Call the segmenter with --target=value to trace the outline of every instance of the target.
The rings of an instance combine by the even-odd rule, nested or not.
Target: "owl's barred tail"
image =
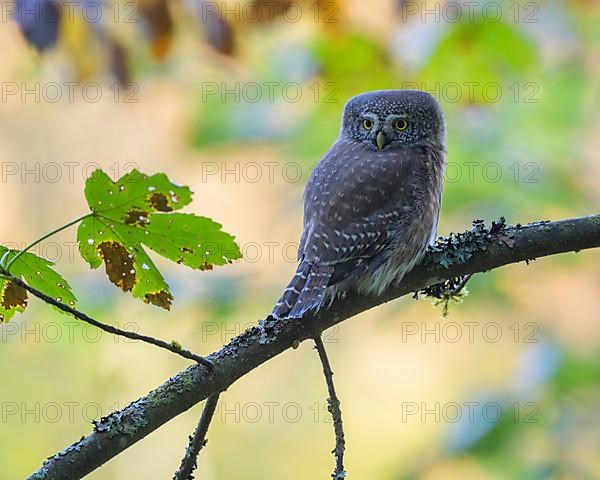
[[[272,311],[273,318],[297,318],[301,317],[309,310],[318,310],[321,306],[323,302],[326,288],[332,275],[334,270],[334,266],[313,264],[303,261],[299,265],[295,275]]]
[[[283,293],[281,297],[273,309],[272,314],[275,318],[283,318],[288,317],[292,309],[293,309],[309,278],[312,265],[307,262],[301,262],[298,267],[296,273]]]

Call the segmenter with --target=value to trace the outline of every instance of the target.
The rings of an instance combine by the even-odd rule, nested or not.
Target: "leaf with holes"
[[[221,225],[208,218],[197,216],[193,214],[173,213],[191,202],[192,193],[188,187],[175,185],[162,173],[148,176],[135,170],[114,182],[101,170],[96,170],[86,182],[85,193],[92,215],[81,222],[77,234],[80,253],[92,268],[98,268],[103,262],[110,281],[125,292],[131,292],[133,296],[166,309],[170,309],[173,298],[166,282],[144,248],[145,246],[166,258],[195,269],[206,270],[216,265],[224,265],[242,257],[233,236],[221,231]]]
[[[68,282],[59,274],[51,268],[54,264],[50,261],[25,251],[11,266],[10,273],[14,276],[22,279],[31,286],[70,306],[75,306],[76,299]],[[10,280],[0,279],[0,323],[9,321],[17,312],[22,313],[27,306],[28,298],[27,291]],[[6,263],[20,251],[10,250],[0,245],[0,258],[4,258]]]

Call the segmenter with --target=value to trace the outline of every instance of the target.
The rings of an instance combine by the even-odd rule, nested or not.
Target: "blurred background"
[[[182,343],[202,355],[213,351],[268,313],[293,272],[301,223],[301,193],[311,168],[336,138],[343,103],[354,94],[373,89],[416,88],[432,92],[444,107],[448,127],[448,165],[439,235],[468,229],[475,218],[521,223],[598,213],[600,201],[600,5],[596,0],[487,2],[321,0],[317,1],[85,0],[66,2],[28,0],[2,3],[0,74],[1,243],[17,249],[85,212],[84,180],[99,165],[115,179],[135,167],[146,173],[163,172],[196,192],[189,211],[215,219],[237,238],[245,259],[210,272],[192,271],[156,258],[176,297],[171,313],[135,301],[112,286],[101,271],[90,271],[78,256],[73,228],[44,242],[33,251],[52,260],[73,285],[82,310],[103,321]],[[600,251],[585,251],[503,268],[471,279],[465,303],[451,306],[447,319],[427,300],[402,299],[358,316],[327,332],[326,339],[345,418],[348,476],[358,479],[600,479]],[[151,347],[114,338],[81,325],[33,300],[27,312],[0,326],[0,478],[18,479],[38,468],[42,460],[90,431],[91,421],[143,395],[186,366],[185,361]],[[332,468],[333,431],[326,410],[326,391],[316,354],[308,341],[244,377],[222,396],[196,476],[205,479],[327,478]],[[202,408],[199,404],[88,476],[92,479],[165,479],[174,473]]]

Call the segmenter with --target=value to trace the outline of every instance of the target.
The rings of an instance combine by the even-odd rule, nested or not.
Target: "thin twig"
[[[335,480],[340,480],[346,478],[346,473],[344,469],[343,462],[345,447],[345,443],[340,402],[336,393],[333,381],[333,374],[321,336],[319,336],[314,339],[316,349],[319,355],[327,385],[329,397],[328,400],[328,411],[332,414],[335,436],[335,447],[333,451],[336,459],[336,467],[331,477]]]
[[[179,468],[174,475],[173,480],[194,480],[192,474],[197,467],[197,459],[201,449],[207,444],[206,435],[215,411],[219,397],[219,393],[209,396],[203,409],[201,417],[193,435],[189,437],[189,443]]]
[[[23,288],[36,297],[48,303],[82,321],[92,325],[106,332],[134,340],[138,340],[167,350],[187,359],[192,360],[206,367],[212,372],[214,368],[214,364],[210,361],[188,350],[183,348],[175,342],[171,343],[149,336],[123,330],[107,324],[102,323],[75,309],[36,289],[17,277],[3,274],[0,277],[8,280]]]

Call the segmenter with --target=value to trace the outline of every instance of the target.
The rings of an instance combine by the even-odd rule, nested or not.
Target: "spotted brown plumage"
[[[353,290],[366,293],[379,293],[393,282],[398,282],[420,259],[435,237],[441,202],[442,180],[445,161],[444,137],[445,131],[441,109],[431,95],[420,91],[391,90],[364,93],[349,100],[344,109],[341,131],[337,140],[311,173],[304,195],[304,226],[298,253],[299,264],[296,273],[273,310],[275,318],[300,317],[310,310],[317,311],[337,296]]]

